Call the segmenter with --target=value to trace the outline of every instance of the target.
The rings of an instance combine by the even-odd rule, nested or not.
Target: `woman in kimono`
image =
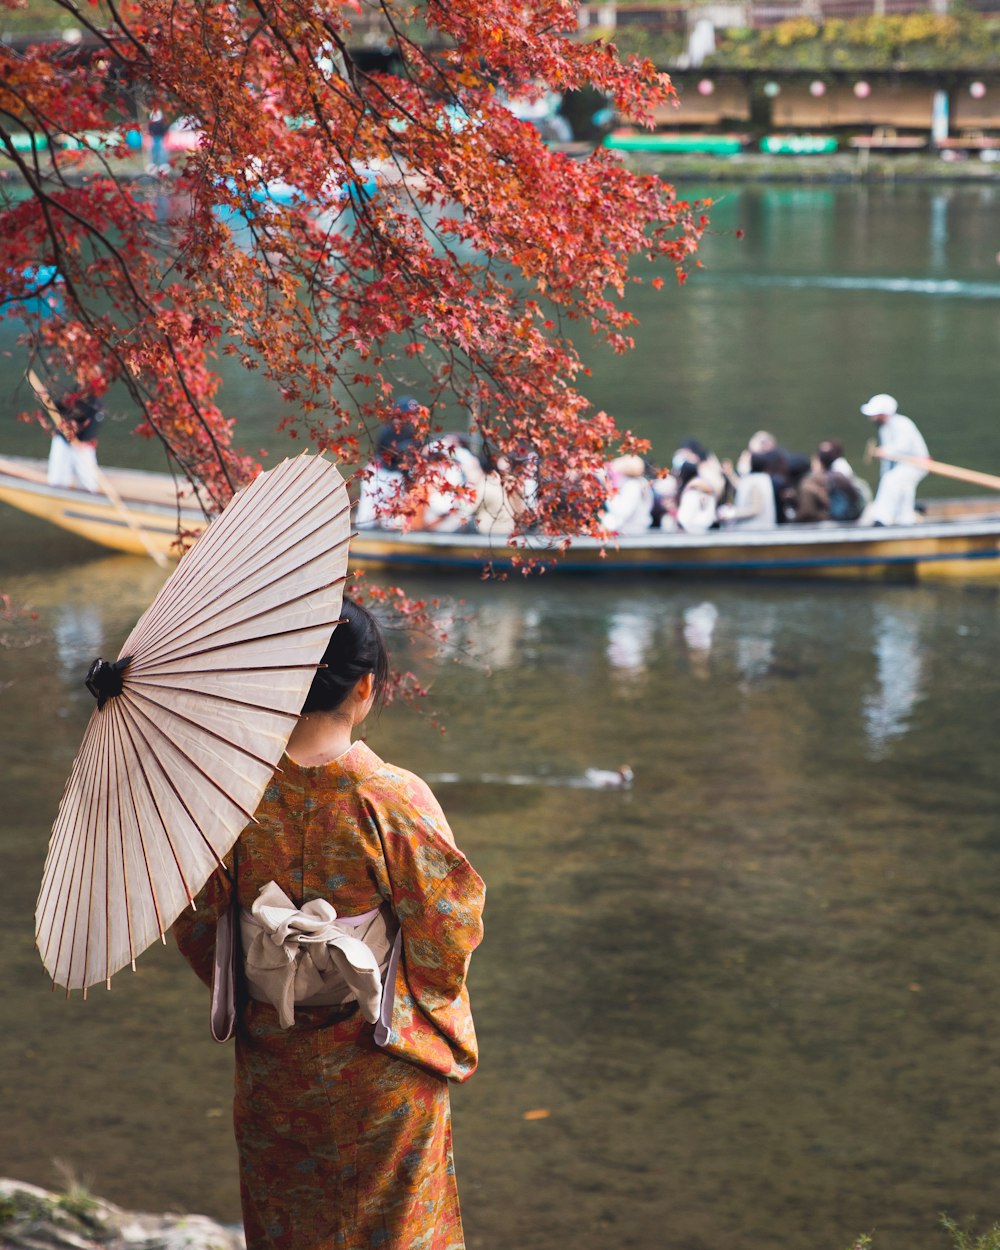
[[[377,624],[366,610],[347,602],[281,762],[251,823],[227,859],[240,906],[243,974],[237,1021],[234,1115],[247,1250],[461,1250],[464,1244],[453,1163],[448,1080],[465,1081],[477,1066],[477,1047],[466,986],[469,958],[482,937],[483,882],[459,850],[435,797],[418,777],[384,762],[352,734],[383,693],[389,665]],[[231,876],[219,870],[173,928],[182,952],[205,983],[212,983],[217,922],[231,907]],[[310,945],[295,946],[296,933],[310,935]]]

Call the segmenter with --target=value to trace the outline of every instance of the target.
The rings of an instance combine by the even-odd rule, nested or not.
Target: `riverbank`
[[[686,153],[629,153],[620,153],[623,164],[636,171],[656,174],[672,182],[685,181],[825,183],[969,183],[1000,186],[1000,162],[987,162],[976,159],[949,162],[930,154],[879,154],[837,153],[829,155],[772,155],[749,152],[725,157]]]
[[[1000,185],[1000,161],[983,161],[975,157],[950,161],[929,153],[876,153],[840,152],[827,155],[773,155],[760,152],[744,152],[724,157],[701,153],[618,152],[622,164],[641,173],[653,173],[670,181],[826,183],[971,183],[979,185]],[[171,171],[150,175],[144,154],[136,154],[115,162],[115,175],[128,181],[147,181],[150,186],[170,181]],[[98,159],[77,158],[68,180],[74,181],[103,172]],[[19,173],[8,166],[2,173],[9,182],[21,181]],[[570,155],[580,158],[580,145],[574,144]]]
[[[245,1239],[241,1230],[226,1227],[200,1215],[152,1215],[125,1211],[77,1187],[59,1193],[10,1179],[0,1178],[0,1245],[11,1250],[221,1250],[245,1250]]]
[[[933,153],[874,153],[870,151],[843,151],[839,153],[808,155],[772,155],[751,150],[725,157],[703,153],[650,153],[646,151],[619,151],[620,163],[643,174],[656,174],[670,182],[698,180],[714,183],[894,183],[956,183],[1000,186],[1000,161],[984,161],[975,156],[958,160],[946,160]],[[151,175],[145,153],[135,153],[115,161],[114,175],[129,181],[147,181],[151,185],[168,181],[184,159],[176,157],[176,167]],[[98,157],[75,156],[69,180],[83,179],[105,171]],[[586,155],[587,145],[567,144],[560,149],[577,160]],[[19,171],[0,165],[0,175],[11,181],[20,181]]]

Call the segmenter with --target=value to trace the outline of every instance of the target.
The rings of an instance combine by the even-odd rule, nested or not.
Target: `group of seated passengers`
[[[395,406],[404,419],[398,426],[384,426],[378,437],[372,459],[361,474],[355,523],[358,528],[410,529],[456,533],[480,532],[501,535],[510,533],[535,494],[534,467],[528,455],[514,465],[504,456],[481,461],[471,449],[469,436],[449,432],[422,444],[404,417],[417,412],[416,400],[402,399]],[[417,461],[430,468],[429,480],[421,489],[413,486]]]
[[[624,456],[607,466],[608,499],[601,520],[605,529],[620,534],[640,534],[651,528],[700,534],[715,528],[767,529],[787,522],[856,521],[871,500],[870,486],[853,472],[839,440],[824,440],[811,457],[785,451],[770,432],[758,431],[736,463],[722,462],[696,439],[685,440],[676,451],[668,474],[659,474],[639,456]]]
[[[838,440],[824,440],[811,457],[785,451],[767,431],[756,432],[735,464],[723,462],[694,438],[677,447],[668,473],[661,473],[636,454],[617,458],[603,468],[605,503],[599,518],[603,530],[620,535],[638,535],[654,528],[700,534],[716,528],[767,529],[786,522],[850,521],[858,519],[871,499],[869,484],[855,475]],[[527,453],[514,466],[505,456],[483,461],[472,451],[468,436],[449,432],[422,444],[404,418],[417,412],[416,400],[401,399],[395,409],[404,420],[380,431],[372,459],[361,476],[355,523],[360,528],[410,529],[457,533],[509,534],[535,499],[538,468],[536,460]],[[417,461],[432,467],[431,483],[417,490],[413,485]]]

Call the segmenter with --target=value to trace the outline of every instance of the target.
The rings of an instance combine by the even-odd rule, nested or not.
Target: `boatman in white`
[[[897,455],[926,459],[929,455],[927,445],[913,421],[898,411],[898,403],[893,396],[882,393],[874,396],[859,409],[877,425],[880,450],[888,457],[881,459],[881,474],[878,489],[864,519],[867,524],[887,526],[913,524],[917,518],[914,506],[917,485],[926,475],[926,470],[904,461],[895,461],[890,457]]]
[[[78,487],[97,494],[101,489],[97,464],[97,441],[100,424],[105,420],[105,410],[100,400],[90,395],[67,393],[50,410],[53,422],[47,477],[49,485],[60,487]]]

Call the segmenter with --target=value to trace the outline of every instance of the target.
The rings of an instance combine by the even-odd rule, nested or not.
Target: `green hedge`
[[[74,20],[73,16],[53,0],[32,0],[22,8],[10,9],[0,6],[0,35],[28,34],[27,35],[55,33],[71,27],[78,27],[79,23]],[[96,9],[92,15],[99,21],[100,10]]]
[[[825,70],[900,69],[987,69],[1000,67],[1000,20],[971,13],[938,14],[923,12],[902,16],[869,17],[847,20],[831,19],[822,24],[806,18],[792,19],[763,30],[738,28],[717,32],[717,52],[705,63],[707,67]],[[656,35],[637,27],[622,26],[613,33],[613,40],[623,53],[639,53],[668,68],[685,49],[682,34]]]

